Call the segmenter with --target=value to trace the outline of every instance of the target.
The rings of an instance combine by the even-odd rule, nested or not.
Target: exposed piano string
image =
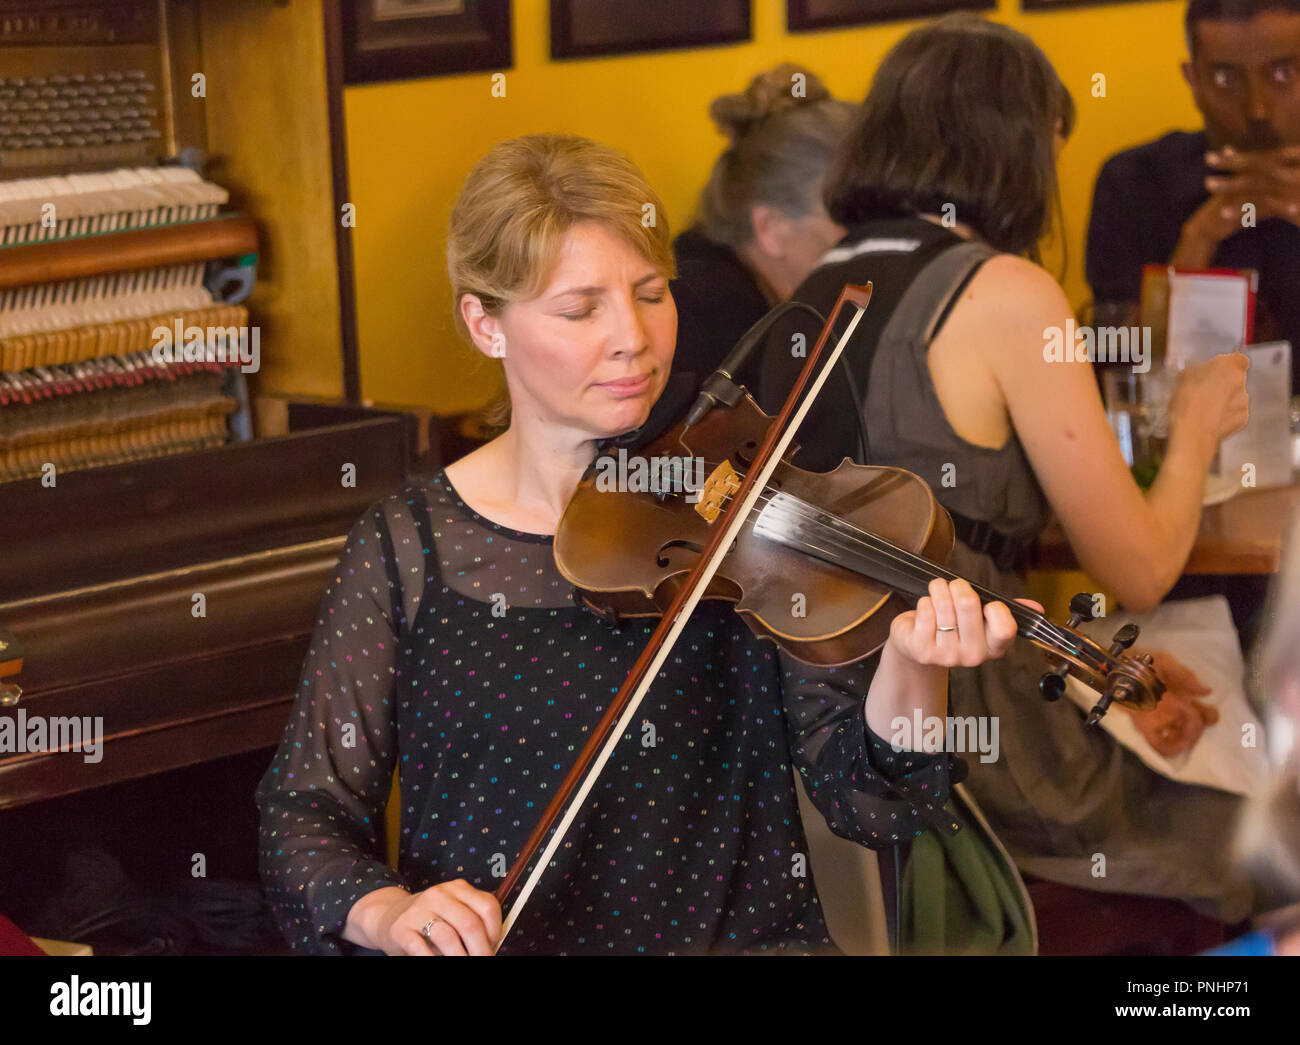
[[[238,364],[182,360],[159,362],[147,351],[50,367],[0,373],[0,481],[12,481],[39,475],[48,461],[63,469],[113,463],[218,445],[227,440],[226,419],[238,403],[223,390],[226,367]]]
[[[218,300],[205,283],[209,262],[201,247],[184,262],[83,275],[87,267],[72,271],[73,278],[53,278],[0,289],[0,483],[38,476],[51,464],[62,471],[217,446],[229,439],[229,416],[239,405],[228,379],[232,366],[223,362],[159,361],[151,356],[159,328],[248,329],[247,310]],[[204,223],[216,218],[229,193],[184,167],[130,169],[0,182],[0,246],[28,250],[78,238],[98,252],[97,238],[103,240],[106,260],[116,235],[187,223]],[[195,224],[195,243],[202,241],[203,224]]]
[[[116,273],[10,289],[0,291],[0,339],[118,321],[203,308],[213,304],[213,296],[204,285],[204,262]]]

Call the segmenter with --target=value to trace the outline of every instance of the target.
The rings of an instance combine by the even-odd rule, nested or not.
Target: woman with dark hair
[[[741,336],[774,305],[786,300],[845,230],[827,216],[821,189],[830,160],[849,126],[855,106],[833,98],[815,73],[787,62],[755,77],[744,92],[719,96],[710,105],[710,115],[730,143],[717,160],[699,200],[696,222],[672,243],[679,273],[670,286],[680,316],[674,370],[694,373],[700,381],[711,373]]]
[[[910,33],[885,58],[826,183],[827,211],[850,231],[792,297],[826,311],[845,283],[875,285],[871,305],[799,440],[805,449],[798,463],[823,470],[848,457],[907,468],[925,478],[954,517],[959,538],[952,569],[995,590],[1017,593],[1025,587],[1017,568],[1052,508],[1060,519],[1082,567],[1135,612],[1153,608],[1178,578],[1197,532],[1205,479],[1220,439],[1241,427],[1247,417],[1244,356],[1222,356],[1185,371],[1171,406],[1171,437],[1160,474],[1146,495],[1138,488],[1109,429],[1091,367],[1044,351],[1073,317],[1062,289],[1035,261],[1058,200],[1055,159],[1075,121],[1072,99],[1038,46],[1017,31],[969,15],[938,20]],[[1228,866],[1225,850],[1237,798],[1157,776],[1100,730],[1086,730],[1072,702],[1047,703],[1036,693],[1042,657],[1023,642],[1003,661],[951,674],[953,714],[997,717],[1001,725],[1001,758],[972,764],[968,786],[1023,871],[1082,888],[1175,897],[1224,922],[1240,919],[1249,911],[1249,888]],[[1186,750],[1205,727],[1197,706],[1172,684],[1158,719],[1162,743]],[[760,398],[768,408],[783,398],[802,362],[777,331],[763,356]],[[1191,679],[1166,659],[1164,673]]]

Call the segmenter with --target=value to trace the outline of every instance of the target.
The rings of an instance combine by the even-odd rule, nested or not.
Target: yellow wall
[[[358,211],[354,241],[363,394],[370,399],[428,405],[445,414],[478,407],[495,393],[498,379],[488,361],[480,362],[456,337],[442,251],[447,217],[461,180],[478,157],[497,140],[524,133],[552,130],[582,134],[622,148],[642,167],[665,201],[674,231],[688,225],[697,194],[724,142],[707,117],[707,103],[718,94],[741,89],[753,73],[788,59],[815,69],[836,96],[859,101],[880,58],[916,21],[804,34],[785,33],[785,0],[753,0],[753,42],[740,45],[558,62],[549,59],[548,5],[542,0],[514,0],[514,67],[506,73],[506,98],[492,98],[489,74],[470,74],[347,88],[345,93],[351,195]],[[1077,102],[1079,125],[1060,161],[1069,263],[1064,285],[1076,307],[1088,297],[1083,277],[1083,244],[1092,185],[1101,162],[1113,152],[1175,128],[1198,126],[1197,114],[1177,68],[1185,56],[1181,28],[1184,0],[1155,0],[1025,14],[1016,0],[1000,0],[996,18],[1032,35],[1052,60]],[[1106,75],[1106,98],[1092,97],[1093,74]],[[1047,264],[1060,272],[1060,251]]]

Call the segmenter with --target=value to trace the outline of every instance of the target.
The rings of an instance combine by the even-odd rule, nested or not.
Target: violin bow
[[[497,901],[503,906],[563,808],[564,814],[506,917],[497,946],[498,950],[518,918],[619,741],[633,719],[643,699],[763,491],[859,323],[871,296],[871,286],[845,285],[793,387],[725,511],[711,531],[712,536],[625,679],[495,893]],[[813,382],[807,396],[801,397],[845,304],[858,309]]]

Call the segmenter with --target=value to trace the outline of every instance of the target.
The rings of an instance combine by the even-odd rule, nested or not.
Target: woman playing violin
[[[628,158],[582,138],[542,135],[506,141],[489,151],[468,177],[452,215],[447,252],[458,326],[479,351],[503,362],[512,416],[503,434],[429,479],[374,505],[353,527],[323,603],[283,741],[260,785],[261,873],[280,928],[294,949],[313,953],[472,954],[508,953],[808,952],[833,950],[807,864],[792,772],[796,769],[833,831],[869,847],[886,847],[935,823],[944,827],[950,756],[896,743],[893,719],[946,715],[947,666],[979,664],[1004,652],[1017,630],[1004,603],[980,604],[965,581],[935,581],[914,611],[898,616],[879,658],[836,670],[808,668],[755,637],[726,603],[699,606],[514,928],[501,943],[502,914],[493,892],[652,630],[634,619],[617,630],[575,605],[551,555],[560,516],[601,441],[642,426],[668,378],[676,334],[671,243],[660,200]],[[383,861],[381,824],[395,769],[400,773],[400,858],[394,870]],[[659,221],[643,225],[644,204],[653,204]]]

